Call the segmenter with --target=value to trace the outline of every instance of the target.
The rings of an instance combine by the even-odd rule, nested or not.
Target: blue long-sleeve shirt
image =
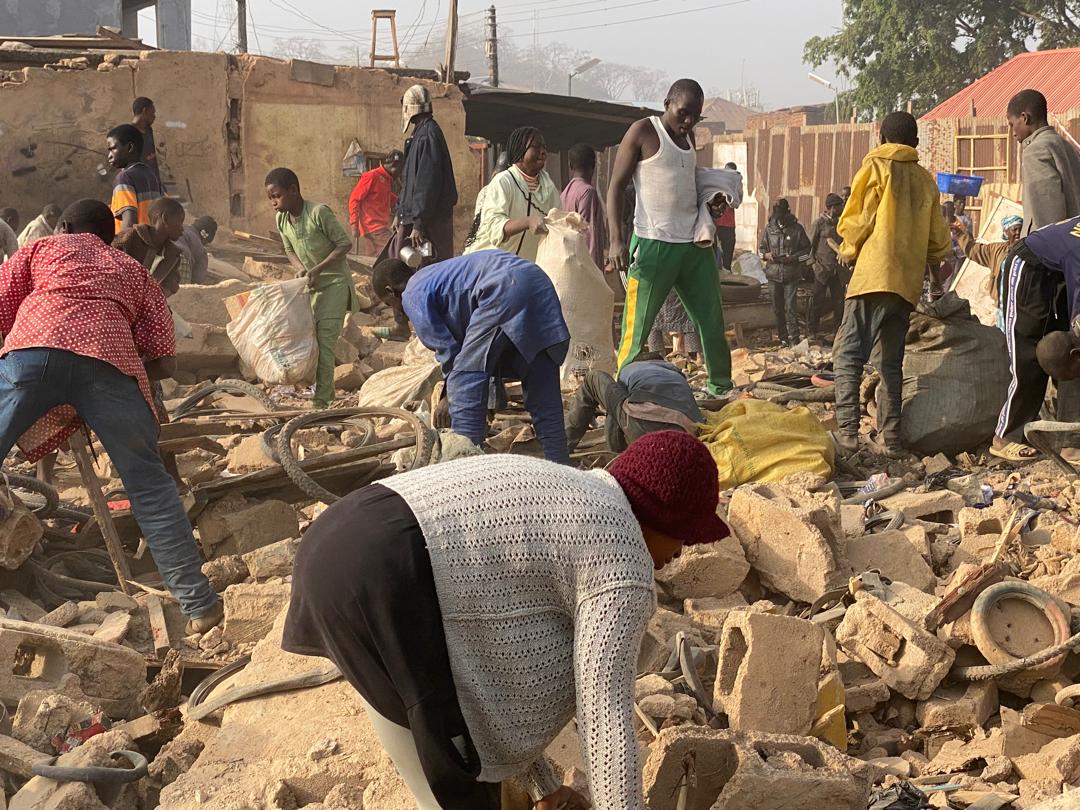
[[[1074,217],[1058,223],[1046,226],[1029,234],[1024,241],[1027,248],[1048,268],[1063,273],[1066,283],[1070,322],[1080,314],[1080,217]]]
[[[536,264],[500,250],[482,251],[431,265],[415,274],[403,295],[403,307],[422,343],[434,352],[445,375],[453,430],[480,445],[487,435],[486,417],[490,379],[511,376],[521,379],[525,390],[525,404],[533,419],[534,428],[549,460],[565,461],[567,456],[558,370],[567,352],[569,335],[558,296],[548,276]]]

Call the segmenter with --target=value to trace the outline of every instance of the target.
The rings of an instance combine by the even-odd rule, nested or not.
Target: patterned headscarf
[[[1023,217],[1014,214],[1003,217],[1000,223],[1002,230],[1003,239],[1007,239],[1007,231],[1012,227],[1023,224]]]
[[[412,118],[421,113],[433,111],[430,93],[427,88],[421,85],[412,85],[405,93],[402,99],[402,111],[403,133],[407,132]]]

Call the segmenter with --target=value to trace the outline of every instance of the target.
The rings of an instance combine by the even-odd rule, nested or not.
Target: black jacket
[[[810,239],[813,262],[814,274],[817,281],[824,283],[832,279],[838,273],[844,275],[837,254],[827,243],[830,239],[838,246],[842,241],[837,232],[838,219],[833,219],[824,214],[815,221]]]
[[[768,280],[776,282],[790,282],[800,280],[802,273],[802,259],[810,255],[811,249],[810,241],[802,225],[793,216],[783,224],[770,218],[758,248],[761,254],[770,253],[772,258],[766,263],[765,273]]]
[[[452,162],[446,142],[440,127],[434,119],[428,118],[418,123],[412,136],[406,143],[401,195],[399,199],[398,210],[401,222],[405,224],[421,223],[426,228],[434,221],[451,215],[458,198]]]

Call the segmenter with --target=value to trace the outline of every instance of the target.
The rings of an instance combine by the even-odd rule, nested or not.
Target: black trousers
[[[800,339],[797,308],[799,283],[797,279],[789,281],[769,281],[770,292],[775,321],[779,339],[783,342],[798,343]]]
[[[1049,378],[1036,359],[1036,346],[1043,336],[1051,332],[1069,329],[1069,309],[1064,275],[1044,268],[1021,241],[1006,258],[1002,300],[1005,333],[1010,362],[1011,380],[995,433],[999,437],[1020,441],[1024,441],[1023,430],[1026,424],[1037,419],[1046,396]],[[1075,387],[1065,386],[1074,392]]]
[[[630,393],[625,386],[603,371],[593,370],[588,373],[569,403],[566,421],[568,450],[572,453],[602,406],[606,415],[605,426],[605,437],[609,448],[612,452],[619,453],[625,450],[629,444],[647,433],[672,429],[672,425],[628,416],[622,408]]]
[[[815,275],[810,314],[809,331],[817,333],[820,323],[821,316],[831,309],[834,322],[833,329],[837,330],[842,322],[846,289],[846,285],[838,272],[834,273],[831,278],[824,280]]]
[[[332,659],[348,681],[379,714],[412,732],[421,764],[434,795],[444,810],[500,810],[500,785],[477,781],[481,766],[459,706],[450,666],[439,605],[425,541],[413,512],[399,495],[378,484],[371,484],[329,507],[308,529],[295,560],[291,599],[281,646],[288,652]],[[452,740],[464,739],[467,754],[464,759]]]
[[[724,270],[730,272],[732,268],[733,258],[736,242],[736,228],[727,226],[716,226],[716,234],[718,245],[718,258],[720,266]]]
[[[877,419],[879,431],[889,446],[899,445],[902,400],[903,362],[912,304],[897,294],[879,291],[847,299],[840,328],[835,338],[833,350],[833,365],[835,376],[835,411],[840,433],[855,437],[859,432],[860,414],[859,390],[864,368],[876,343],[880,340],[880,368],[883,403]]]

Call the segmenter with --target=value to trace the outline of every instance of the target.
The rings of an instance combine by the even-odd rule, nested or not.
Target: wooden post
[[[456,50],[456,43],[458,27],[458,0],[450,0],[444,64],[444,81],[449,84],[454,82]]]
[[[247,0],[237,0],[237,50],[241,53],[248,53],[247,25]]]
[[[130,596],[134,592],[128,581],[132,575],[102,489],[100,480],[95,472],[85,437],[82,432],[77,432],[69,440],[69,445],[79,470],[83,485],[90,497],[96,519],[99,525],[122,592]]]

